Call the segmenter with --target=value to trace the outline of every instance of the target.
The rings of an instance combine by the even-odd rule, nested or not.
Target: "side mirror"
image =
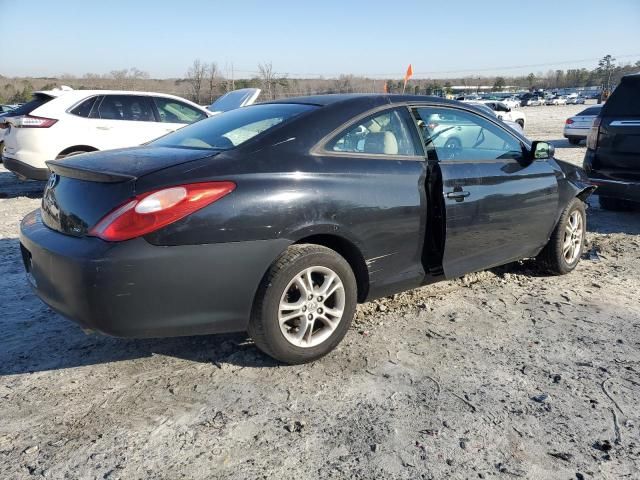
[[[555,151],[555,147],[551,144],[547,142],[541,141],[534,141],[532,144],[530,154],[531,152],[531,161],[537,160],[548,159],[553,158]]]

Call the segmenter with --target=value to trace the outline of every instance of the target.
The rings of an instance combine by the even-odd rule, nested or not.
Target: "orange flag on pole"
[[[405,92],[406,86],[409,79],[413,76],[413,71],[412,66],[410,63],[409,65],[406,72],[404,79],[403,93]]]

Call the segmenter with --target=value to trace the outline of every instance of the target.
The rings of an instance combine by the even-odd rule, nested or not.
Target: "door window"
[[[206,114],[198,110],[187,104],[173,99],[160,97],[153,97],[160,117],[160,122],[167,123],[171,123],[190,124],[208,117]]]
[[[327,145],[326,150],[337,152],[354,153],[376,155],[389,155],[412,156],[421,155],[417,149],[411,133],[412,121],[406,108],[389,110],[370,116],[350,127]]]
[[[414,114],[416,118],[428,158],[440,160],[476,160],[520,159],[523,154],[523,148],[521,142],[502,128],[478,115],[466,111],[444,108],[419,107],[414,109]]]
[[[89,118],[93,107],[99,97],[92,97],[85,100],[81,103],[72,109],[69,113],[85,118]]]
[[[149,97],[133,95],[106,95],[103,99],[99,107],[98,111],[100,119],[113,120],[141,121],[148,122],[155,122],[151,101]]]

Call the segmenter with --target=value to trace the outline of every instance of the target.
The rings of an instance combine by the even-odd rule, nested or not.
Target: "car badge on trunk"
[[[47,188],[50,189],[54,188],[57,183],[59,177],[57,174],[53,173],[49,176],[49,178],[47,184]]]

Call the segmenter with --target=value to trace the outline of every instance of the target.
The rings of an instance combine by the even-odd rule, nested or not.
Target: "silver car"
[[[585,140],[588,135],[594,121],[599,114],[601,110],[602,105],[594,105],[587,108],[576,115],[567,119],[565,122],[564,131],[564,137],[568,139],[569,143],[577,146],[581,140]]]

